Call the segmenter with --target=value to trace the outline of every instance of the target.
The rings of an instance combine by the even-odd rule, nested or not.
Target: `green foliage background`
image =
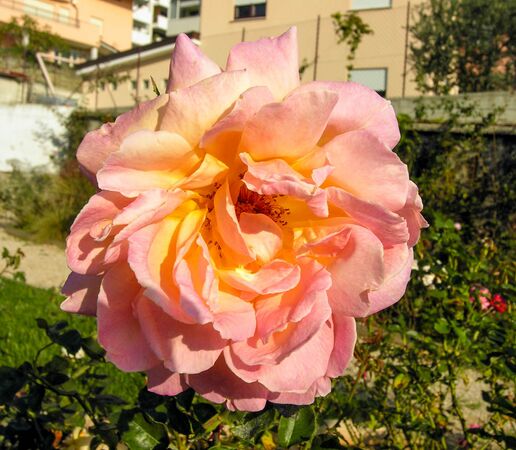
[[[53,292],[34,289],[15,281],[0,279],[0,297],[4,350],[0,362],[0,448],[50,448],[74,441],[74,428],[87,428],[92,449],[101,441],[113,448],[120,442],[132,449],[179,449],[370,448],[429,449],[452,448],[515,448],[514,374],[516,369],[514,323],[514,239],[511,232],[514,221],[514,144],[510,137],[503,139],[495,134],[496,112],[483,116],[477,113],[473,103],[444,101],[439,106],[445,117],[424,132],[418,131],[427,111],[418,109],[418,122],[400,116],[402,139],[395,151],[405,160],[425,202],[425,215],[431,225],[415,249],[417,265],[405,296],[396,306],[359,322],[360,338],[356,348],[354,365],[334,383],[332,394],[307,407],[269,405],[260,413],[231,413],[221,406],[210,404],[190,391],[173,398],[156,396],[141,388],[143,376],[123,374],[104,361],[101,350],[95,343],[93,319],[72,317],[70,326],[60,321],[65,316],[56,309],[61,297]],[[96,117],[79,111],[68,123],[68,137],[55,161],[61,169],[56,179],[74,188],[84,183],[72,157],[79,142]],[[3,203],[13,210],[21,228],[30,229],[48,207],[39,204],[53,184],[40,183],[40,196],[13,195]],[[507,300],[507,311],[483,310],[471,288],[482,286]],[[61,202],[60,229],[63,234],[80,205]],[[474,407],[482,411],[480,424],[471,422],[472,404],[464,401],[464,394],[472,390]],[[7,192],[23,192],[23,186],[35,182],[15,174],[13,180],[21,180],[17,189],[7,182]],[[74,195],[88,197],[90,192],[79,189]],[[40,320],[35,328],[33,319],[44,316],[49,323]],[[84,357],[73,356],[82,350]],[[6,264],[16,260],[5,257]]]
[[[516,2],[504,0],[428,0],[416,6],[412,24],[410,30],[413,40],[410,47],[412,63],[416,73],[416,80],[419,91],[423,93],[430,92],[440,95],[447,95],[457,88],[460,93],[479,92],[497,90],[508,90],[516,88],[516,44],[514,32],[516,28]]]

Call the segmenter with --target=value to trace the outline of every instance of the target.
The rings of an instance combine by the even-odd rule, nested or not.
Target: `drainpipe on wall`
[[[78,0],[70,0],[70,4],[72,5],[75,10],[75,17],[76,27],[78,28],[80,27],[79,14],[78,5],[77,7]]]

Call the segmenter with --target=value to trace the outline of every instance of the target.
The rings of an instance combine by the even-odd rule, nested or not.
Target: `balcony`
[[[176,35],[180,33],[185,33],[193,31],[199,31],[200,27],[200,16],[193,16],[189,17],[174,19],[170,19],[168,23],[168,35]]]
[[[151,40],[151,35],[145,31],[133,29],[132,32],[132,41],[133,45],[141,46],[144,45],[151,43],[152,39]]]
[[[133,20],[142,23],[146,24],[150,24],[152,21],[152,14],[150,8],[146,6],[141,6],[143,7],[133,9]]]
[[[169,9],[170,5],[170,0],[155,0],[154,4],[157,5],[158,5],[167,10]]]
[[[155,20],[154,23],[154,28],[160,29],[166,31],[168,28],[168,18],[164,16],[160,15],[157,15]]]
[[[34,18],[40,25],[45,26],[51,29],[53,33],[57,34],[66,41],[73,43],[77,43],[90,48],[99,46],[101,38],[101,30],[96,26],[88,22],[76,18],[75,15],[64,15],[59,13],[52,3],[40,3],[40,7],[34,4],[27,4],[20,0],[0,0],[0,22],[8,23],[14,17],[19,18],[26,14]]]

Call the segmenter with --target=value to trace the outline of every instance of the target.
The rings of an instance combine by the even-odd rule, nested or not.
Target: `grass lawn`
[[[43,318],[50,324],[63,320],[67,321],[71,327],[76,329],[84,336],[93,336],[96,332],[96,324],[94,318],[68,314],[61,311],[59,307],[63,297],[54,290],[36,288],[17,281],[0,278],[0,366],[17,366],[26,361],[32,361],[37,351],[49,342],[44,330],[37,327],[35,318]],[[108,362],[105,367],[105,373],[109,375],[111,381],[108,387],[108,392],[127,399],[134,398],[144,383],[142,374],[128,374],[120,371]],[[59,351],[57,347],[46,350],[42,360],[48,359]]]

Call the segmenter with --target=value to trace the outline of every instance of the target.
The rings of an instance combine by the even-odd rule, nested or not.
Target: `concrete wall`
[[[11,167],[8,161],[15,160],[29,167],[45,166],[52,170],[50,156],[57,151],[65,131],[62,122],[74,109],[70,107],[49,107],[44,105],[26,104],[24,105],[0,105],[0,171],[9,171]]]
[[[21,102],[24,96],[23,87],[23,83],[15,79],[4,77],[0,77],[0,104],[12,103],[16,103]]]
[[[493,111],[498,108],[503,108],[503,112],[500,115],[497,121],[497,125],[516,125],[516,94],[511,92],[483,92],[451,96],[447,97],[455,101],[474,102],[476,107],[474,111],[478,114],[485,115]],[[415,98],[395,98],[391,99],[392,104],[397,114],[404,113],[414,118],[416,107],[418,102],[422,102],[428,113],[428,119],[435,120],[440,120],[446,113],[437,107],[444,98],[438,97],[429,97]]]

